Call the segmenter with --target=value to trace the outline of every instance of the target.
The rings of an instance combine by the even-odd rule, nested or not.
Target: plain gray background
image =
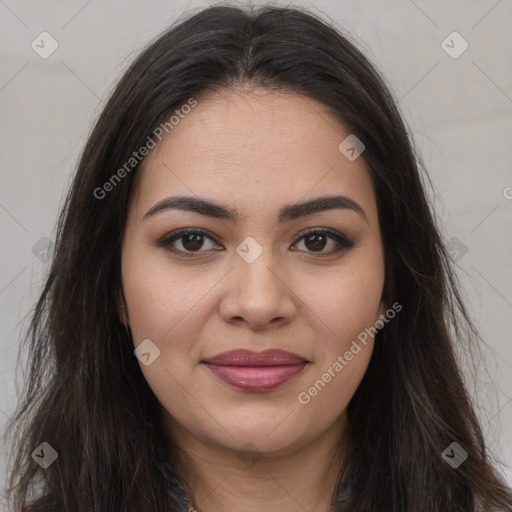
[[[347,31],[385,76],[397,100],[433,180],[435,191],[433,199],[443,235],[450,244],[471,313],[488,347],[484,350],[491,378],[483,371],[470,391],[478,394],[479,410],[490,451],[502,459],[508,480],[512,484],[512,363],[512,280],[510,266],[512,259],[512,177],[511,166],[512,126],[512,1],[506,0],[440,1],[400,0],[332,1],[325,0],[314,2],[273,3],[280,5],[303,5],[333,20],[343,30]],[[15,371],[23,318],[33,306],[46,271],[45,250],[53,237],[56,217],[87,134],[109,90],[138,51],[182,13],[209,5],[205,2],[91,0],[55,1],[0,0],[1,67],[0,71],[1,149],[0,226],[3,246],[0,258],[0,430],[15,407],[16,393],[23,376],[19,370],[15,385]],[[49,36],[39,36],[46,31],[58,44],[57,51],[44,59],[31,47],[45,37],[45,52],[52,48]],[[5,450],[0,446],[0,480],[5,476]]]

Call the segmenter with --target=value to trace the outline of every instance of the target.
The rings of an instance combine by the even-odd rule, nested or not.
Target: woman
[[[204,10],[169,29],[145,50],[122,77],[90,135],[59,222],[53,263],[29,330],[30,366],[25,394],[12,423],[18,428],[9,491],[15,511],[153,511],[296,510],[370,512],[512,510],[512,495],[486,453],[482,430],[462,379],[455,351],[477,334],[460,299],[454,275],[424,191],[417,162],[396,105],[377,71],[345,37],[309,12],[270,7],[255,10],[218,6]]]

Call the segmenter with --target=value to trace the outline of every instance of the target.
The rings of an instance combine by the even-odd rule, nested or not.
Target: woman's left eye
[[[352,248],[355,244],[339,232],[329,229],[315,229],[317,230],[312,230],[302,235],[298,240],[299,241],[304,240],[304,244],[307,248],[308,252],[319,253],[320,256],[326,256]],[[326,246],[329,239],[334,241],[334,250],[324,251],[323,250]]]
[[[297,240],[292,247],[294,247],[303,240],[307,252],[318,254],[320,256],[327,256],[353,247],[354,243],[338,232],[330,229],[315,229],[302,234]],[[193,256],[199,252],[204,252],[204,238],[208,239],[215,244],[215,240],[203,230],[195,228],[186,228],[172,232],[157,242],[158,246],[170,251],[181,256]],[[329,240],[333,241],[334,249],[326,251],[324,250],[328,245]],[[179,242],[182,248],[176,247],[175,242]]]

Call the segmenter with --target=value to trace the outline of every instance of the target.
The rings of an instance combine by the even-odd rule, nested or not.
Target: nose
[[[300,300],[294,292],[292,278],[289,272],[283,266],[279,266],[270,249],[264,249],[261,255],[254,261],[250,263],[237,256],[234,262],[234,267],[225,280],[226,292],[223,296],[220,308],[220,314],[225,322],[242,326],[255,330],[273,329],[283,324],[289,323],[297,314],[297,310],[300,305]]]

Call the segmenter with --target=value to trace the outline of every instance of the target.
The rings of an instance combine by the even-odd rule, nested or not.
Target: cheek
[[[135,345],[145,338],[149,338],[162,345],[173,339],[185,340],[192,335],[198,326],[197,320],[201,315],[205,292],[214,285],[214,280],[199,274],[196,269],[172,269],[165,257],[159,255],[155,256],[127,252],[123,260],[123,286],[126,299],[129,306],[129,315],[130,323]]]
[[[384,280],[383,264],[379,260],[373,261],[353,258],[353,264],[347,264],[329,273],[315,274],[308,276],[307,282],[303,282],[302,287],[298,293],[304,302],[306,315],[312,315],[318,327],[325,334],[318,338],[323,355],[331,356],[335,353],[346,350],[350,347],[351,341],[367,328],[373,326],[378,318],[380,304]]]
[[[205,292],[214,285],[215,280],[197,272],[181,269],[178,274],[161,258],[127,251],[124,256],[122,269],[124,294],[129,305],[129,321],[135,348],[148,338],[158,349],[158,355],[148,366],[139,361],[140,367],[146,381],[165,410],[171,411],[173,415],[186,423],[190,411],[195,411],[194,421],[201,425],[202,419],[193,396],[201,396],[202,389],[194,387],[194,382],[190,376],[197,362],[194,352],[195,342],[200,338],[203,325],[209,314],[204,308],[209,304],[204,299]]]
[[[301,389],[297,399],[308,411],[309,415],[326,414],[325,421],[331,420],[345,408],[355,392],[366,371],[373,350],[376,321],[379,317],[379,309],[384,279],[384,269],[382,260],[372,255],[371,258],[355,258],[328,276],[308,279],[309,286],[301,291],[301,296],[307,298],[304,302],[309,315],[313,318],[319,331],[315,339],[315,358],[310,377]]]
[[[303,381],[295,398],[302,411],[298,414],[317,419],[316,429],[326,428],[330,424],[345,410],[357,389],[367,369],[373,351],[375,330],[375,323],[378,318],[377,312],[379,307],[383,278],[377,274],[349,274],[329,281],[329,285],[323,291],[309,296],[307,306],[323,320],[317,323],[323,332],[316,337],[315,360],[308,378]]]

